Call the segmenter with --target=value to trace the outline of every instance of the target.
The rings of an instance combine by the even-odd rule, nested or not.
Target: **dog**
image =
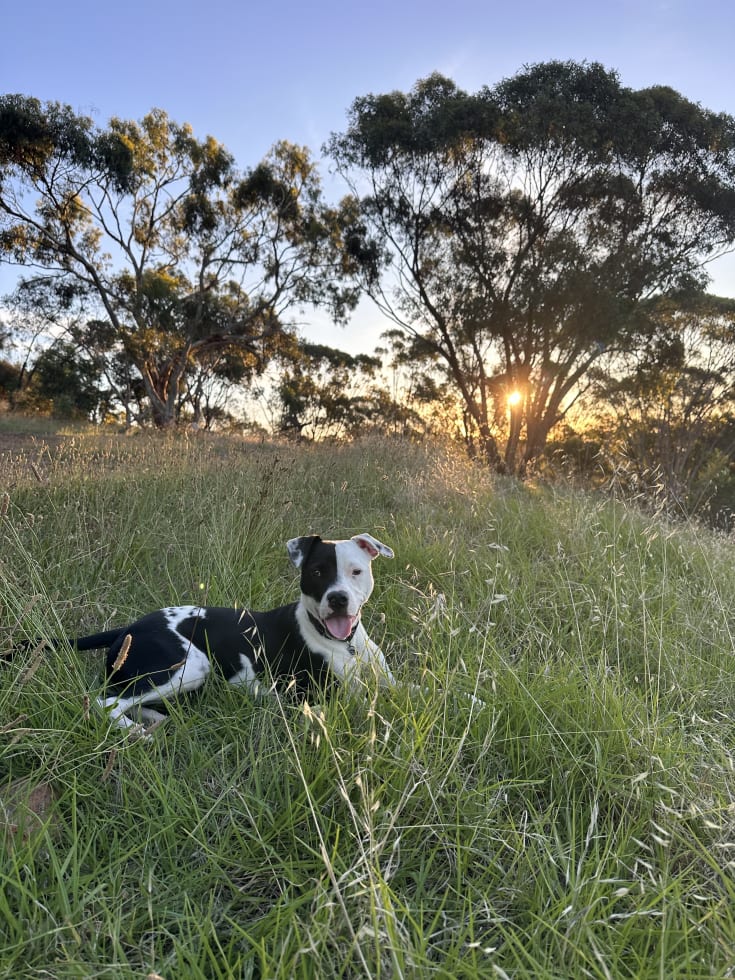
[[[393,550],[366,532],[345,540],[328,541],[315,534],[290,539],[286,546],[290,560],[300,572],[301,595],[298,601],[269,611],[255,612],[235,608],[186,605],[167,607],[148,614],[130,625],[68,641],[79,651],[106,648],[106,691],[97,701],[113,723],[122,729],[140,727],[129,714],[136,711],[145,721],[161,721],[165,716],[151,707],[201,687],[214,666],[230,684],[243,685],[255,695],[272,687],[294,688],[301,693],[328,687],[335,678],[355,687],[370,673],[381,685],[394,686],[394,679],[382,651],[368,636],[361,622],[361,609],[373,591],[372,560],[379,556],[393,558]]]

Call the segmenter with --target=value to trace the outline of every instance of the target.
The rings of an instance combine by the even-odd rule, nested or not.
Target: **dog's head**
[[[393,551],[368,533],[357,535],[348,540],[327,541],[316,535],[297,537],[286,542],[290,559],[301,572],[302,603],[311,617],[316,620],[327,635],[336,640],[346,641],[351,638],[359,622],[361,609],[373,590],[371,563],[379,554],[392,559]]]

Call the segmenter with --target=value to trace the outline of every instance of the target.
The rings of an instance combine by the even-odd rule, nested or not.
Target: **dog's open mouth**
[[[358,618],[346,615],[332,615],[324,620],[323,623],[328,632],[333,638],[343,641],[349,639],[354,629]]]

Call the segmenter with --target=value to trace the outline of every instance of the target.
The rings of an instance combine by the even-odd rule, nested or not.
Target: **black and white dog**
[[[108,647],[106,666],[107,690],[98,702],[120,728],[137,726],[128,713],[136,709],[145,720],[159,720],[164,716],[148,706],[200,688],[214,665],[229,683],[246,685],[254,694],[273,685],[292,685],[303,693],[335,677],[355,685],[368,670],[382,684],[391,685],[395,682],[381,650],[367,635],[360,618],[362,608],[374,588],[370,562],[379,555],[393,558],[393,551],[370,534],[359,534],[348,540],[326,541],[317,536],[303,536],[287,541],[288,555],[301,574],[301,596],[297,602],[264,612],[252,612],[236,608],[188,606],[169,607],[155,611],[129,625],[69,641],[80,651]]]

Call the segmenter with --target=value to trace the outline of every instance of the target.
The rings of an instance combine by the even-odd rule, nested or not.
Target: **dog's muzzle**
[[[356,629],[359,618],[359,608],[355,616],[349,615],[350,595],[342,589],[336,589],[327,593],[325,597],[329,612],[326,616],[321,617],[321,622],[329,637],[341,641],[350,641]]]

